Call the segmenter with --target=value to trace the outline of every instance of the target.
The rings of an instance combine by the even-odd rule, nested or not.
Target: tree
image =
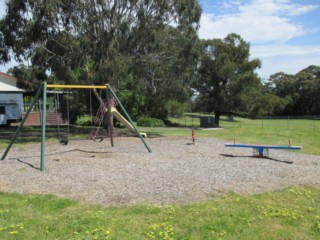
[[[320,114],[319,108],[320,106],[320,100],[319,96],[320,88],[320,67],[314,66],[310,66],[307,68],[302,70],[295,75],[291,75],[281,72],[271,75],[269,80],[270,84],[270,89],[272,89],[273,93],[279,97],[287,100],[287,104],[283,111],[277,113],[288,115],[288,114],[295,115],[301,115]]]
[[[198,38],[194,29],[190,29],[180,30],[169,26],[161,30],[160,30],[155,33],[156,41],[152,44],[141,46],[140,51],[146,51],[150,53],[150,55],[141,56],[137,62],[134,75],[140,79],[140,85],[139,92],[146,96],[143,112],[149,115],[163,119],[165,119],[168,113],[167,108],[165,108],[166,103],[171,100],[175,100],[181,104],[187,102],[191,95],[190,84],[196,70],[196,65],[198,58],[198,52],[199,43]],[[134,82],[139,82],[138,80]]]
[[[298,96],[295,102],[295,114],[306,115],[311,115],[320,114],[320,99],[319,95],[320,91],[320,67],[314,66],[309,66],[309,67],[299,72],[295,75],[296,81],[296,87],[297,91],[296,95]]]
[[[222,40],[220,39],[206,40],[202,42],[202,47],[203,51],[200,58],[200,64],[198,70],[198,76],[193,85],[199,93],[206,110],[215,112],[215,123],[218,127],[221,114],[226,113],[235,113],[240,110],[243,104],[247,104],[242,99],[243,94],[260,85],[260,80],[254,72],[256,68],[260,67],[260,61],[257,59],[249,60],[250,52],[250,44],[244,41],[239,35],[232,33]]]
[[[8,73],[14,76],[18,79],[17,84],[18,87],[25,90],[32,91],[37,91],[39,86],[39,81],[47,80],[47,75],[42,69],[35,67],[30,67],[23,65],[25,64],[21,64],[10,69],[9,68]]]
[[[11,51],[16,60],[21,61],[27,59],[35,66],[46,71],[50,71],[57,78],[67,83],[80,84],[104,84],[108,82],[117,90],[131,86],[131,79],[135,81],[132,91],[138,94],[138,88],[143,90],[142,94],[146,99],[144,109],[153,113],[162,112],[159,106],[154,103],[159,101],[165,104],[162,99],[152,100],[159,92],[164,92],[170,95],[179,96],[168,88],[163,91],[162,87],[167,85],[161,81],[177,82],[184,83],[183,87],[190,82],[185,80],[190,77],[185,74],[177,75],[184,72],[193,73],[189,70],[192,63],[192,45],[200,17],[201,9],[197,0],[170,0],[166,1],[144,0],[118,0],[112,1],[90,0],[77,0],[63,1],[49,0],[45,1],[39,0],[11,0],[7,2],[8,8],[7,15],[0,22],[0,63],[9,61]],[[177,74],[172,74],[173,67],[181,66]],[[169,64],[175,64],[171,69]],[[169,75],[167,71],[171,71]]]
[[[286,98],[282,98],[276,95],[271,91],[270,90],[268,86],[264,85],[263,84],[260,88],[252,89],[252,91],[247,93],[243,95],[244,101],[242,101],[248,103],[246,104],[247,108],[245,110],[245,115],[250,116],[248,117],[255,118],[260,116],[269,115],[274,115],[275,113],[282,112],[287,105],[288,104],[288,100]]]

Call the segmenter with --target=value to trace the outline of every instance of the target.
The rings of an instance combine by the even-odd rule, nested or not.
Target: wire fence
[[[238,117],[233,118],[225,116],[221,116],[219,126],[225,128],[260,128],[285,130],[299,130],[320,131],[320,115],[309,115],[305,116],[267,116],[261,117],[254,119],[250,119]],[[187,114],[180,118],[170,118],[171,123],[184,127],[190,127],[197,128],[201,127],[201,118],[206,117],[214,117],[213,115]]]
[[[319,116],[275,116],[271,117],[261,117],[257,119],[253,120],[240,119],[236,122],[236,126],[238,123],[238,127],[242,127],[251,128],[251,127],[258,128],[264,128],[268,129],[269,128],[282,130],[300,130],[319,131],[320,129],[320,120]]]

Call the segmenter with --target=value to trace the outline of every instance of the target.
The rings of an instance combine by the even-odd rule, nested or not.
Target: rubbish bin
[[[205,128],[210,128],[214,127],[214,118],[211,116],[201,116],[200,119],[200,127]]]

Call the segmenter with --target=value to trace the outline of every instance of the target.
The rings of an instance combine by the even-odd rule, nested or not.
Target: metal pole
[[[152,151],[146,142],[143,138],[138,130],[131,119],[129,115],[126,111],[124,107],[123,106],[120,101],[115,94],[109,84],[106,84],[106,85],[110,91],[110,92],[112,95],[116,100],[119,105],[123,111],[125,115],[131,124],[141,140],[147,149],[148,149],[149,153],[153,152]]]
[[[42,121],[41,120],[42,128],[41,145],[41,157],[40,170],[43,171],[44,171],[45,167],[45,150],[46,132],[46,109],[47,91],[47,84],[48,83],[44,82],[43,87],[43,98]]]
[[[31,111],[35,105],[35,104],[39,97],[43,87],[43,83],[38,90],[38,91],[31,104],[30,104],[29,108],[26,113],[26,114],[21,122],[14,135],[6,150],[3,155],[1,159],[2,160],[6,159],[5,158],[12,146],[17,137],[23,126]]]
[[[114,147],[113,136],[113,123],[111,121],[111,110],[110,103],[109,99],[110,101],[110,96],[109,89],[106,90],[106,94],[107,102],[106,100],[107,108],[107,120],[108,128],[111,144],[112,147]]]

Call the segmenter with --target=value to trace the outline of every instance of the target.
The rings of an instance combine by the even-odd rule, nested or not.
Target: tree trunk
[[[216,111],[214,112],[215,114],[214,123],[216,127],[219,127],[220,115],[221,115],[220,111]]]

